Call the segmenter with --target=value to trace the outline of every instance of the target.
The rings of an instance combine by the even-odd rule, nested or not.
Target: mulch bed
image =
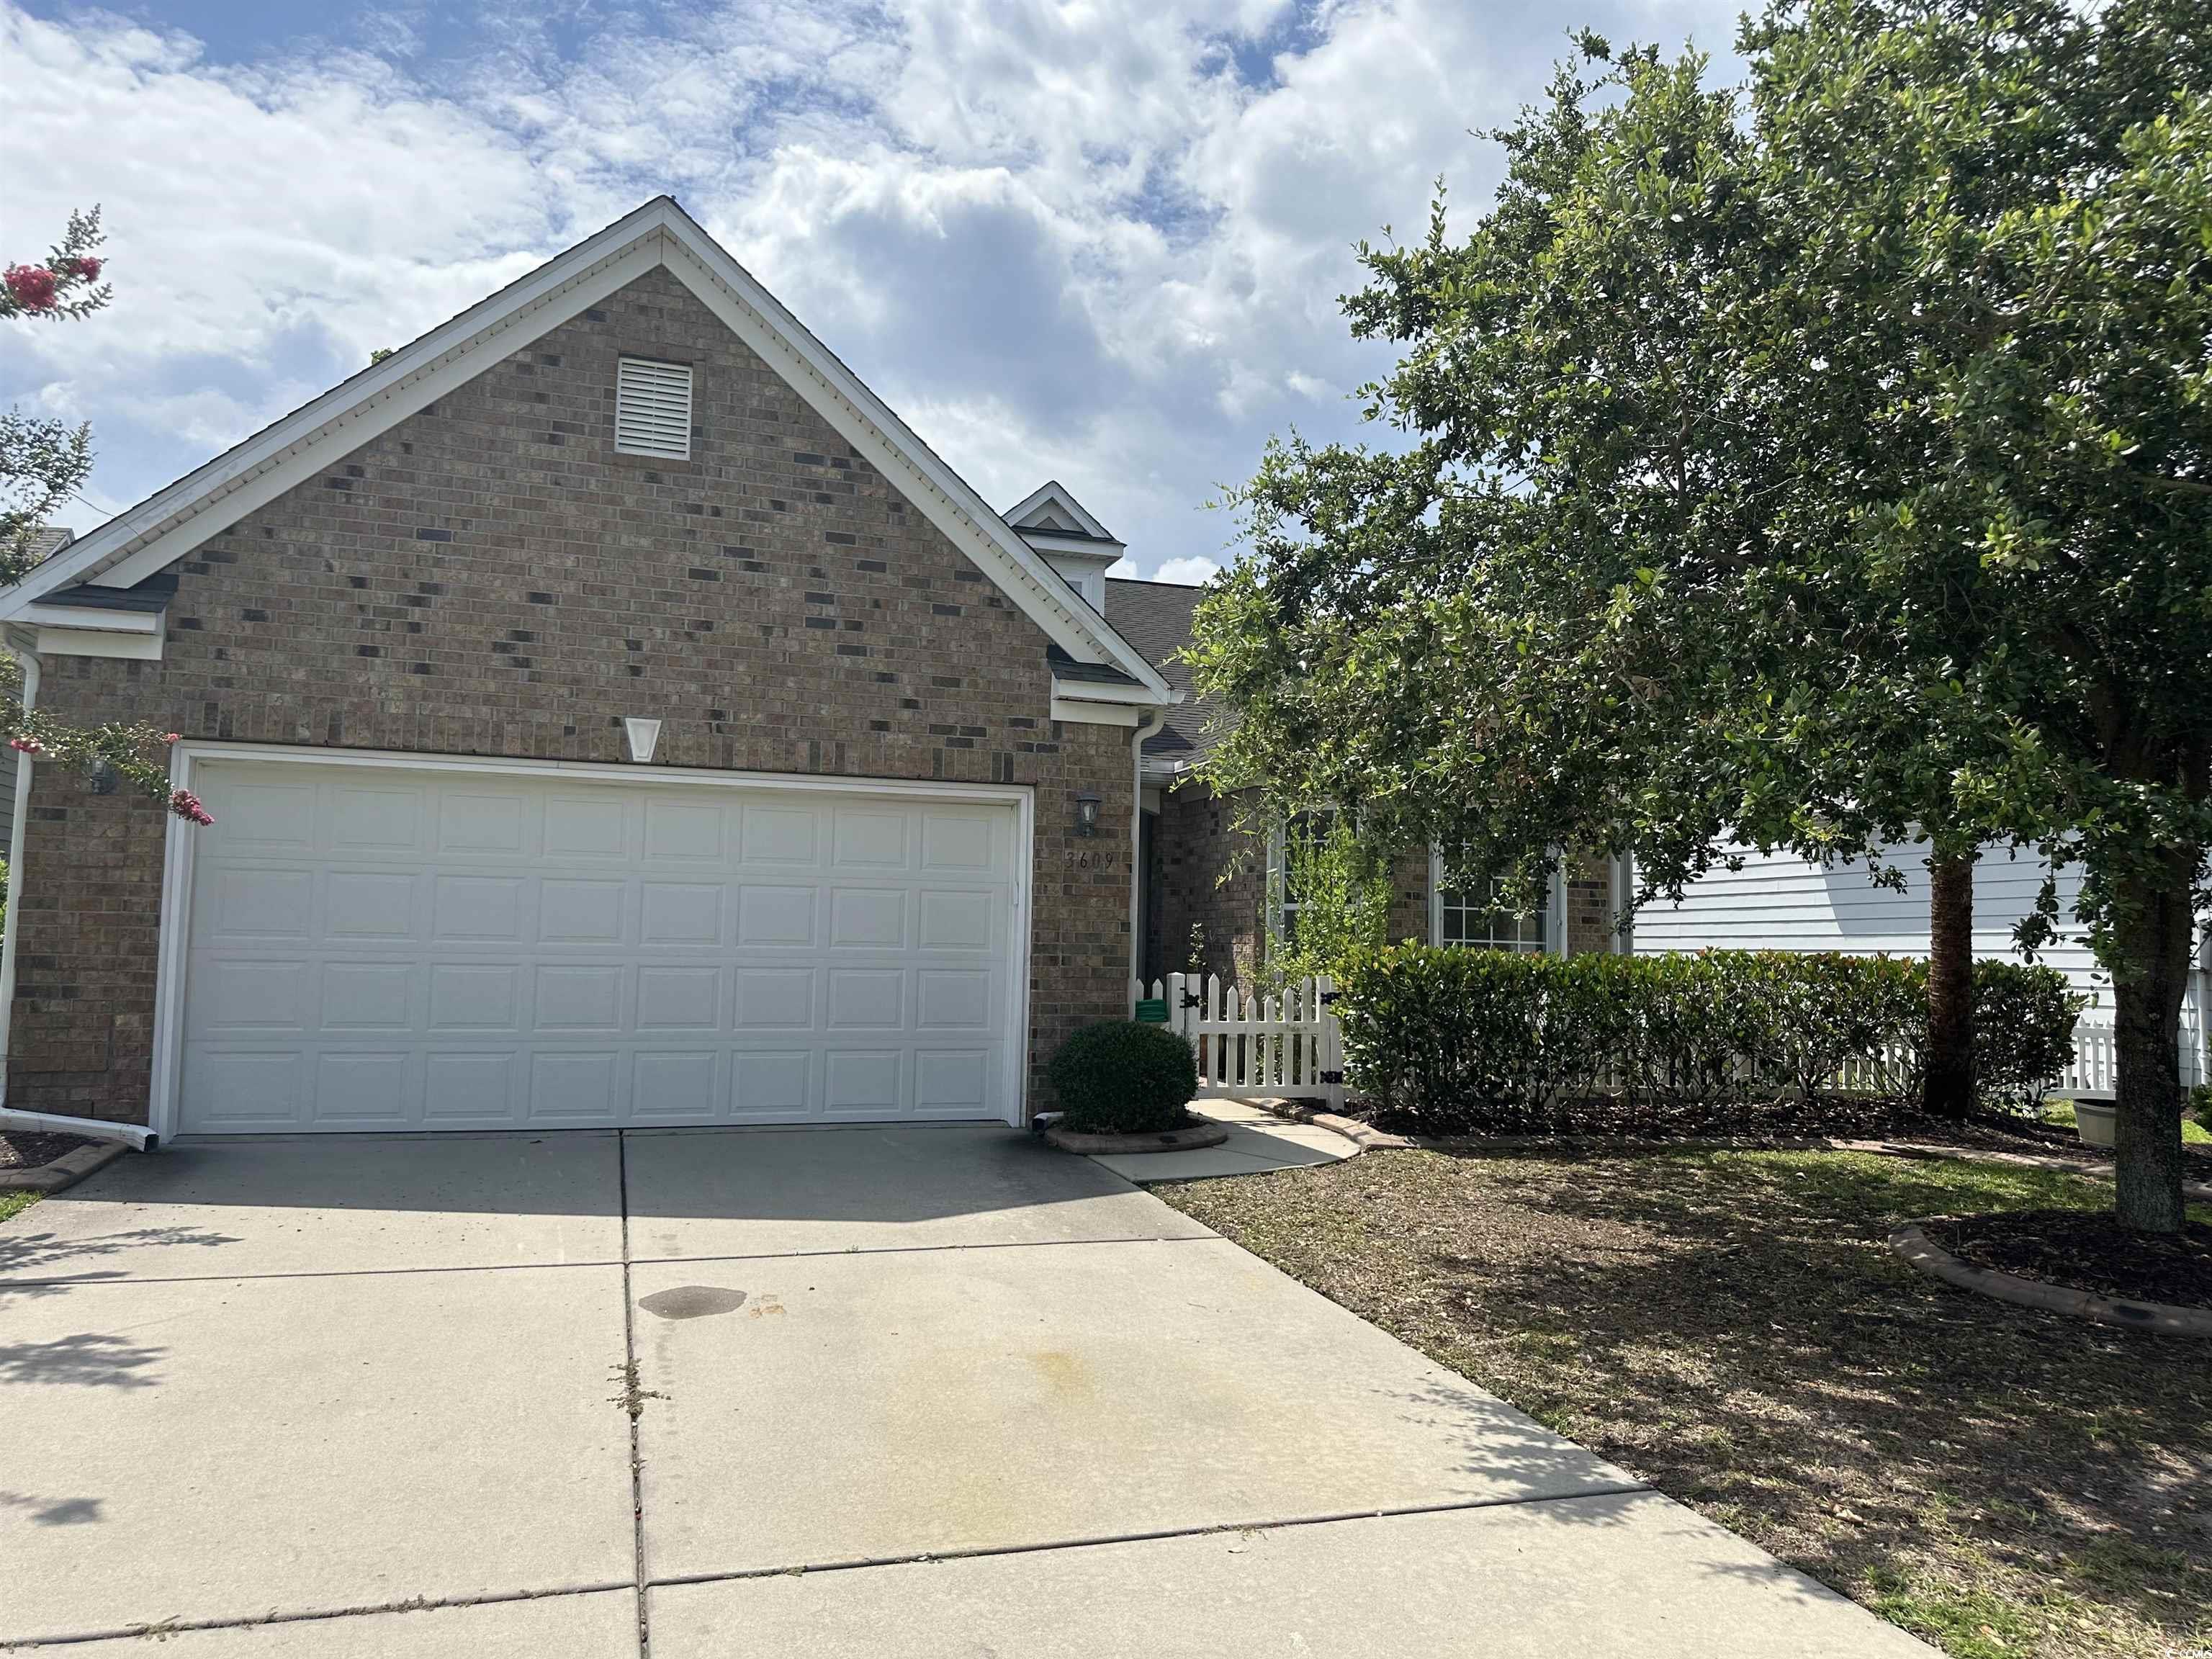
[[[2041,1209],[1936,1219],[1922,1224],[1929,1240],[1971,1265],[2022,1278],[2129,1300],[2212,1309],[2212,1225],[2192,1222],[2179,1237],[2144,1233],[2123,1226],[2108,1212]]]
[[[1626,1104],[1612,1098],[1559,1103],[1538,1113],[1502,1105],[1470,1107],[1449,1131],[1385,1112],[1363,1114],[1378,1129],[1447,1139],[1493,1136],[1551,1136],[1652,1141],[1740,1139],[1749,1140],[1890,1139],[2018,1152],[2081,1154],[2085,1149],[2075,1132],[2009,1112],[1981,1112],[1965,1121],[1930,1116],[1903,1103],[1854,1095],[1707,1103]],[[2212,1178],[2212,1160],[2192,1146],[2185,1150],[2185,1161],[2192,1179]]]
[[[66,1133],[0,1132],[0,1170],[40,1167],[81,1146],[92,1144],[88,1139]]]

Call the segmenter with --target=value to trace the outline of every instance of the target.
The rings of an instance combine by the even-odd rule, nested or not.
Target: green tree
[[[212,821],[190,791],[172,788],[163,749],[179,737],[128,722],[75,728],[26,708],[19,665],[12,656],[0,658],[0,727],[10,732],[10,748],[82,772],[101,788],[117,781],[165,803],[179,815],[198,824]],[[0,587],[20,582],[39,561],[38,532],[88,476],[92,463],[89,426],[33,417],[12,408],[0,416]],[[71,214],[64,238],[41,263],[11,263],[0,271],[0,321],[39,324],[84,319],[109,303],[112,289],[101,281],[100,230],[98,209]]]
[[[1709,88],[1701,57],[1613,51],[1594,36],[1504,141],[1510,169],[1490,213],[1455,240],[1439,203],[1422,243],[1362,249],[1370,283],[1346,302],[1356,336],[1397,343],[1401,362],[1366,393],[1370,418],[1400,430],[1387,447],[1274,445],[1243,491],[1249,546],[1197,617],[1198,677],[1243,716],[1212,764],[1217,786],[1261,788],[1276,810],[1323,799],[1358,805],[1364,831],[1455,848],[1528,893],[1560,845],[1634,851],[1646,899],[1703,874],[1727,839],[1883,865],[1883,848],[1918,837],[1940,878],[1992,838],[2083,865],[2080,911],[2116,988],[2121,1060],[2118,1212],[2136,1226],[2181,1224],[2176,1031],[2212,810],[2212,16],[2198,0],[2124,0],[2093,10],[2048,0],[1801,0],[1746,26],[1747,87]],[[2026,943],[2047,939],[2056,901],[2049,885]]]

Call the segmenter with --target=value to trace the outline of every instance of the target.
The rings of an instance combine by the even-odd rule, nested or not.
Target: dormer
[[[1027,544],[1045,558],[1101,616],[1105,611],[1105,572],[1122,556],[1126,547],[1060,483],[1050,480],[1002,516]]]

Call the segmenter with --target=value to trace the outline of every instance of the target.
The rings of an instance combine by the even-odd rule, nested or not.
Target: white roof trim
[[[348,453],[483,370],[491,354],[506,356],[656,267],[665,266],[784,376],[799,393],[1066,652],[1121,669],[1157,696],[1170,692],[1158,672],[1081,599],[1076,590],[670,198],[658,198],[54,554],[0,598],[0,621],[16,619],[47,592],[96,578],[125,587],[154,574],[320,469],[331,448]]]
[[[1148,688],[1085,680],[1065,679],[1055,674],[1053,680],[1054,696],[1071,701],[1106,702],[1118,705],[1165,708],[1178,705],[1184,702],[1184,694],[1171,688],[1156,693]]]
[[[1080,536],[1060,534],[1046,531],[1017,529],[1017,532],[1026,544],[1042,552],[1060,556],[1096,560],[1103,565],[1109,565],[1125,556],[1125,544],[1118,542],[1102,543]]]
[[[1055,507],[1066,517],[1073,519],[1083,533],[1093,538],[1113,542],[1117,547],[1123,544],[1057,480],[1049,480],[1003,514],[1005,521],[1019,531],[1035,530],[1024,520],[1048,516]],[[1049,535],[1054,532],[1046,528],[1036,533]]]

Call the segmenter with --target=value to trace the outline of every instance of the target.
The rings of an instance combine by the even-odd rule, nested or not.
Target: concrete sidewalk
[[[277,1140],[132,1158],[0,1227],[0,1641],[63,1653],[634,1659],[750,1655],[1246,1654],[1905,1655],[1926,1650],[1285,1278],[1100,1167],[999,1127],[963,1127]]]

